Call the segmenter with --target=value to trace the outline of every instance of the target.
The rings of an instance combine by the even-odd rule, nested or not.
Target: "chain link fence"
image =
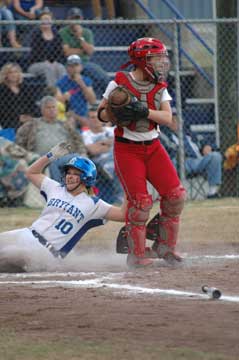
[[[177,165],[180,176],[188,190],[189,196],[193,199],[201,199],[207,196],[209,175],[203,171],[189,176],[186,165],[186,160],[189,155],[184,136],[190,136],[197,144],[200,152],[208,144],[216,152],[221,154],[220,166],[221,170],[220,179],[221,184],[220,191],[221,196],[238,196],[239,191],[238,180],[238,165],[232,163],[225,169],[224,163],[226,150],[232,145],[237,143],[238,99],[238,20],[234,19],[212,21],[184,20],[161,21],[155,20],[71,21],[52,21],[53,36],[43,42],[40,28],[45,25],[38,21],[15,21],[17,38],[22,47],[14,48],[10,45],[6,27],[9,23],[5,21],[0,22],[2,33],[2,46],[0,50],[0,95],[1,107],[0,111],[1,143],[0,199],[2,204],[6,205],[24,202],[25,193],[21,188],[26,188],[22,172],[20,180],[10,174],[15,172],[19,160],[27,165],[33,159],[37,152],[34,146],[26,147],[27,154],[19,150],[9,154],[14,161],[11,167],[7,161],[6,140],[16,141],[15,134],[24,121],[42,116],[40,102],[45,95],[57,96],[56,91],[57,83],[66,73],[66,57],[67,51],[63,52],[63,41],[62,28],[78,24],[92,31],[95,51],[89,58],[82,56],[83,64],[82,74],[90,78],[89,86],[93,88],[95,97],[87,107],[100,100],[107,84],[124,63],[128,61],[127,48],[130,43],[139,37],[155,37],[161,39],[167,46],[171,63],[171,69],[168,76],[168,89],[173,99],[172,106],[178,122],[178,129],[176,133],[162,127],[162,141]],[[74,119],[71,123],[76,133],[82,133],[86,129],[88,112],[78,112],[74,118],[75,109],[66,97],[64,101],[66,121]],[[114,201],[114,181],[106,176],[104,171],[100,172],[103,180],[99,185],[100,193],[106,201]],[[10,181],[15,191],[19,189],[18,196],[12,195]],[[14,77],[19,77],[19,83],[13,87]],[[17,68],[8,64],[18,64]],[[5,178],[11,179],[6,183]],[[81,50],[76,53],[81,55]],[[82,117],[86,122],[81,122]],[[46,21],[45,26],[49,26]]]

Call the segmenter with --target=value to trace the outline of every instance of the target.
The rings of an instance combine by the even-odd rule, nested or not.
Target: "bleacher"
[[[119,71],[121,65],[128,61],[127,48],[130,42],[144,35],[145,27],[143,26],[139,28],[133,27],[128,28],[123,24],[112,25],[106,24],[91,24],[87,26],[94,32],[95,47],[95,51],[90,60],[100,65],[108,74],[112,79],[116,71]],[[208,139],[215,142],[215,133],[214,104],[213,99],[194,99],[194,93],[195,71],[191,70],[180,71],[182,103],[182,111],[185,128],[189,129],[196,134],[202,135],[206,135]],[[27,71],[27,63],[26,61],[27,55],[30,50],[29,46],[24,46],[19,49],[14,49],[10,47],[4,47],[0,48],[0,66],[7,62],[18,62],[22,67],[24,71]],[[175,72],[171,70],[168,77],[169,91],[175,93]],[[35,79],[36,85],[40,85],[42,79]],[[34,89],[34,79],[30,79],[31,82]],[[65,12],[68,7],[61,5]],[[56,7],[51,6],[54,10]],[[171,52],[171,47],[168,51]]]
[[[189,129],[191,133],[196,135],[198,137],[204,137],[210,143],[215,144],[216,142],[215,134],[216,130],[215,125],[215,104],[214,99],[204,98],[187,98],[185,101],[185,105],[183,109],[184,128]]]
[[[111,78],[113,77],[115,72],[118,71],[121,65],[128,61],[127,50],[129,43],[140,37],[147,35],[147,26],[143,24],[139,27],[132,26],[128,27],[123,24],[90,24],[86,26],[93,30],[95,45],[95,51],[91,59],[94,62],[100,65],[103,69],[107,71]],[[193,132],[204,132],[208,134],[212,137],[215,132],[212,125],[214,122],[214,104],[207,100],[199,99],[194,100],[194,93],[195,71],[190,70],[180,72],[181,88],[184,122]],[[27,45],[17,50],[7,46],[0,49],[0,66],[7,62],[17,62],[22,66],[24,71],[26,71],[26,54],[31,50]],[[43,3],[51,9],[56,19],[65,19],[68,9],[73,6],[79,6],[79,2],[72,0],[67,2],[59,0],[55,1],[51,0],[45,0]],[[92,4],[88,1],[81,1],[80,6],[83,11],[85,19],[93,19]],[[169,90],[174,92],[175,86],[175,75],[173,71],[170,71],[168,79],[169,86]]]

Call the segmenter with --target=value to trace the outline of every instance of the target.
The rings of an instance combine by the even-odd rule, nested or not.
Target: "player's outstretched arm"
[[[127,200],[125,196],[124,199],[124,200],[121,206],[122,207],[113,206],[110,208],[105,217],[105,219],[113,221],[122,222],[126,221],[125,220],[125,216],[127,207]]]
[[[28,168],[26,172],[26,175],[29,181],[31,181],[36,187],[41,188],[41,185],[45,175],[42,173],[44,169],[49,163],[50,162],[48,157],[45,155],[43,156],[37,160],[29,167]]]
[[[27,177],[36,187],[41,188],[41,185],[43,180],[45,176],[43,173],[44,168],[51,162],[69,153],[71,148],[69,144],[63,142],[58,144],[54,147],[45,155],[44,155],[36,161],[27,169],[26,174]]]

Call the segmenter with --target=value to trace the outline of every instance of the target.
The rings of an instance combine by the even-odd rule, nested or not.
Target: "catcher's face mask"
[[[156,82],[162,82],[166,80],[170,67],[170,62],[168,57],[166,53],[161,53],[163,54],[159,54],[147,55],[146,58],[145,70],[150,77],[152,79]]]

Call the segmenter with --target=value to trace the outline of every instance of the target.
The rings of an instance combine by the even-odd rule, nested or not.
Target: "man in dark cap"
[[[63,50],[66,57],[75,54],[80,56],[83,64],[83,74],[89,76],[93,82],[93,86],[98,98],[101,97],[104,90],[110,79],[106,71],[104,71],[102,67],[95,63],[90,61],[90,57],[94,52],[94,39],[93,32],[88,28],[82,26],[79,20],[83,20],[83,14],[80,8],[72,7],[74,8],[69,9],[67,16],[67,20],[75,20],[76,22],[67,26],[63,27],[60,31],[60,35],[63,41]]]

